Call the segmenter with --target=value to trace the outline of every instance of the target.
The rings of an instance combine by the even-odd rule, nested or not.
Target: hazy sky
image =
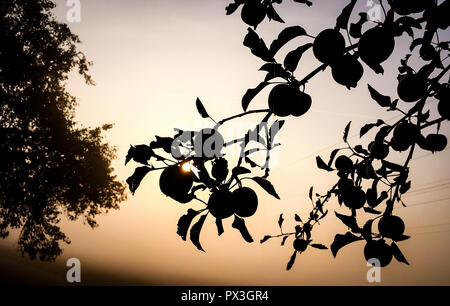
[[[318,192],[324,192],[334,183],[335,173],[330,175],[316,168],[314,158],[318,153],[327,159],[332,149],[341,142],[343,130],[349,120],[353,121],[350,135],[357,135],[362,124],[379,119],[391,120],[398,114],[383,112],[369,97],[367,83],[387,94],[395,95],[397,66],[403,53],[397,52],[384,65],[386,78],[380,79],[366,66],[363,80],[351,92],[333,82],[329,68],[308,83],[305,90],[314,98],[310,112],[299,118],[289,118],[279,135],[281,144],[270,176],[282,200],[278,201],[253,184],[258,193],[260,204],[257,214],[247,220],[247,225],[256,242],[252,244],[245,243],[238,232],[231,228],[231,220],[224,221],[225,233],[219,238],[212,218],[207,219],[201,235],[201,240],[206,253],[199,252],[191,243],[182,241],[176,233],[177,220],[188,208],[165,197],[159,190],[157,172],[147,176],[134,196],[121,205],[121,209],[97,218],[101,227],[92,230],[81,222],[62,221],[62,228],[73,242],[64,248],[64,255],[53,264],[30,264],[13,254],[7,255],[11,263],[23,266],[24,274],[52,273],[63,281],[65,274],[65,258],[75,257],[80,259],[83,267],[116,275],[125,282],[135,282],[139,279],[148,284],[313,285],[365,285],[367,268],[362,252],[364,242],[355,243],[341,250],[336,259],[327,251],[313,249],[298,257],[293,269],[287,273],[285,266],[292,252],[291,240],[282,248],[279,240],[271,240],[260,246],[258,241],[266,234],[278,234],[277,220],[280,213],[285,213],[285,229],[293,228],[293,214],[297,213],[306,218],[311,206],[306,193],[312,184]],[[241,44],[248,28],[240,19],[240,10],[231,16],[225,16],[225,6],[232,0],[121,0],[81,0],[81,23],[70,23],[71,29],[82,39],[81,49],[94,64],[90,72],[97,86],[89,87],[77,75],[69,80],[68,89],[79,99],[78,120],[85,125],[95,126],[105,123],[115,123],[114,129],[108,133],[108,140],[118,147],[118,159],[112,164],[122,181],[134,172],[134,165],[124,166],[124,158],[130,144],[149,143],[155,135],[172,135],[174,128],[192,128],[211,127],[211,122],[198,116],[195,107],[196,96],[201,98],[210,114],[216,119],[239,113],[242,95],[263,80],[265,74],[257,71],[263,63]],[[430,183],[439,187],[429,192],[414,192],[404,198],[407,204],[422,204],[395,210],[407,223],[406,235],[413,235],[410,240],[398,243],[411,265],[394,262],[382,271],[382,285],[429,284],[450,285],[450,265],[445,259],[450,257],[448,238],[450,230],[450,200],[434,201],[450,197],[448,185],[441,185],[450,182],[450,154],[447,150],[432,156],[423,157],[411,162],[412,191]],[[335,18],[348,1],[316,1],[311,8],[288,1],[277,8],[286,25],[266,21],[256,30],[269,44],[284,26],[299,24],[314,36],[322,29],[335,26]],[[331,213],[313,233],[314,242],[330,245],[336,233],[344,233],[348,230]],[[256,114],[230,125],[225,134],[235,136],[262,119]],[[309,51],[304,57],[296,73],[299,78],[319,65]],[[267,108],[267,88],[250,104],[252,109]],[[280,57],[309,39],[300,38],[291,42],[280,53]],[[62,21],[68,9],[65,1],[59,0],[56,12]],[[7,240],[0,241],[0,245],[14,249],[17,235],[13,233]],[[396,38],[398,51],[409,46],[410,37]],[[349,213],[332,201],[328,206],[342,213]],[[446,121],[440,128],[449,137],[449,125]],[[360,1],[359,11],[367,10],[364,1]],[[426,152],[417,149],[416,156],[424,156]],[[449,32],[442,34],[441,40],[450,38]],[[355,144],[360,140],[353,136],[350,141]],[[85,274],[86,283],[94,275]]]

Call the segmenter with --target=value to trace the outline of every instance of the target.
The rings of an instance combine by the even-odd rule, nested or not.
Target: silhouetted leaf
[[[271,195],[278,199],[280,199],[280,198],[275,190],[274,186],[266,179],[265,179],[261,177],[253,177],[252,179],[257,183],[267,192]]]
[[[287,54],[284,60],[284,66],[286,70],[293,72],[297,69],[298,64],[304,52],[306,51],[313,46],[312,42],[307,44],[303,45],[292,51]]]
[[[275,10],[272,4],[270,2],[269,5],[267,9],[267,16],[269,19],[270,20],[274,20],[281,23],[284,23],[284,21],[278,14]]]
[[[337,254],[339,250],[343,247],[356,241],[362,240],[362,238],[356,236],[350,232],[347,232],[345,235],[339,234],[336,235],[332,244],[331,245],[331,250],[334,257],[336,257]]]
[[[399,189],[400,193],[403,194],[404,194],[410,189],[411,185],[411,181],[407,181],[409,182],[406,182],[402,184],[401,185]]]
[[[269,239],[273,237],[269,235],[267,235],[263,237],[260,241],[261,244],[265,242]]]
[[[361,233],[366,241],[371,241],[372,239],[372,225],[374,220],[372,219],[366,222],[363,227]]]
[[[234,13],[237,10],[241,4],[242,4],[246,2],[243,0],[235,0],[234,3],[230,3],[226,8],[226,15],[230,15]]]
[[[188,230],[191,224],[193,219],[197,216],[199,212],[195,210],[191,209],[188,209],[187,214],[181,216],[178,222],[177,227],[177,233],[185,242]]]
[[[312,6],[313,3],[311,1],[307,0],[294,0],[294,2],[302,3],[307,5],[308,7]]]
[[[290,270],[295,262],[297,251],[294,251],[294,252],[291,257],[287,265],[286,269],[289,270]]]
[[[356,217],[352,216],[348,216],[340,214],[336,212],[335,213],[336,217],[338,217],[346,226],[350,228],[352,232],[356,233],[360,233],[361,232],[361,228],[358,225],[356,219]]]
[[[366,63],[369,67],[370,68],[377,74],[384,74],[384,70],[382,66],[380,64],[376,63]]]
[[[328,213],[329,210],[326,210],[323,214],[319,219],[320,220],[326,217]]]
[[[366,155],[367,156],[371,154],[360,145],[356,145],[353,149],[354,149],[354,151],[360,154]]]
[[[190,231],[190,239],[192,243],[196,246],[198,250],[205,252],[200,243],[199,239],[201,230],[207,215],[208,214],[203,214],[199,219],[192,227]]]
[[[278,77],[282,78],[286,80],[290,77],[290,73],[285,70],[280,63],[266,63],[258,70],[262,71],[266,71],[268,73],[267,74],[264,80],[266,82]]]
[[[375,137],[375,141],[379,142],[383,142],[386,137],[389,133],[391,129],[391,127],[389,126],[384,126],[382,127],[381,127]]]
[[[148,161],[154,154],[153,150],[148,146],[146,145],[138,145],[136,146],[130,146],[130,147],[127,153],[126,158],[125,165],[132,159],[136,162],[141,164],[148,165]]]
[[[289,236],[284,236],[281,243],[281,246],[284,246],[285,243],[288,237]]]
[[[295,214],[295,218],[294,216],[295,220],[295,221],[300,222],[302,222],[302,220],[298,214]]]
[[[401,241],[402,241],[406,240],[410,238],[410,236],[404,235],[402,235],[402,236],[395,239],[395,241],[398,241],[396,242]]]
[[[326,164],[321,158],[322,157],[318,156],[316,158],[317,167],[324,170],[329,171],[333,171],[333,169]]]
[[[360,19],[357,23],[352,23],[349,28],[349,33],[352,37],[356,38],[360,38],[362,36],[361,31],[363,25],[367,20],[367,13],[359,13]]]
[[[379,93],[379,92],[369,85],[368,84],[368,88],[371,96],[380,106],[385,107],[390,107],[391,105],[391,99],[389,96],[385,96]]]
[[[142,180],[149,171],[151,171],[151,169],[152,168],[143,166],[144,167],[140,167],[136,168],[133,174],[133,175],[128,178],[127,178],[126,182],[129,186],[129,188],[133,195],[139,186]]]
[[[235,216],[235,218],[232,224],[232,227],[238,229],[240,232],[245,241],[249,242],[249,243],[253,242],[253,239],[249,233],[245,224],[245,221],[237,216]]]
[[[292,26],[284,29],[279,33],[278,38],[273,41],[269,49],[272,55],[274,55],[287,43],[291,40],[295,38],[300,36],[307,35],[305,29],[299,26]]]
[[[382,165],[391,170],[401,172],[405,171],[406,168],[404,166],[390,162],[386,160],[382,160]]]
[[[209,116],[205,108],[199,98],[197,98],[196,102],[196,106],[198,111],[202,118],[208,118]]]
[[[326,245],[320,244],[310,244],[311,247],[319,249],[328,249],[328,247],[324,246]]]
[[[264,42],[253,29],[249,28],[248,27],[248,32],[244,39],[243,45],[249,48],[250,48],[251,52],[256,56],[267,62],[272,62],[275,60],[274,59]]]
[[[280,214],[278,222],[279,227],[282,233],[282,225],[284,221],[283,214]]]
[[[343,9],[341,13],[338,17],[336,21],[336,27],[342,29],[347,29],[347,27],[350,16],[357,1],[358,0],[351,0],[349,4]]]
[[[171,152],[172,142],[173,144],[174,139],[169,137],[163,137],[155,136],[156,140],[157,141],[152,141],[150,144],[150,148],[153,149],[155,149],[162,148],[165,152],[170,154]]]
[[[248,157],[244,157],[246,158],[244,159],[246,163],[250,164],[251,167],[254,168],[259,166],[249,158]]]
[[[233,176],[237,176],[243,174],[251,173],[252,172],[248,169],[244,167],[238,166],[234,168],[233,167],[232,174]]]
[[[384,122],[384,121],[380,119],[377,119],[379,120],[375,123],[367,124],[362,127],[360,131],[360,137],[364,136],[364,135],[374,127],[378,127],[385,123]]]
[[[312,200],[313,188],[313,186],[311,186],[309,190],[309,196],[310,200]]]
[[[351,124],[351,120],[346,126],[344,131],[343,140],[345,142],[347,142],[347,140]]]
[[[330,158],[328,163],[328,167],[332,168],[331,167],[331,166],[337,153],[341,150],[339,149],[335,149],[335,151],[334,149],[330,155]]]
[[[216,221],[215,221],[218,232],[218,234],[220,237],[222,233],[223,235],[224,230],[223,226],[222,219],[216,218]]]
[[[409,265],[408,261],[406,259],[399,248],[398,247],[395,242],[392,242],[391,247],[391,249],[393,253],[394,258],[398,261],[406,264]]]
[[[244,111],[246,111],[250,103],[258,93],[268,85],[268,83],[266,82],[261,82],[256,88],[250,89],[247,90],[242,99],[242,106]]]
[[[382,213],[382,212],[376,210],[371,207],[363,207],[364,211],[368,213],[375,214],[377,214],[378,215]]]

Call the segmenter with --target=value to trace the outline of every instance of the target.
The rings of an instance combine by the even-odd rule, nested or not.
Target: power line
[[[450,225],[450,222],[446,223],[435,224],[427,225],[423,225],[419,226],[407,227],[407,229],[411,229],[424,228],[435,227],[442,226],[446,226]]]
[[[450,200],[450,197],[446,197],[448,198],[437,199],[429,201],[420,202],[418,203],[414,203],[410,205],[405,206],[407,207],[401,206],[403,207],[397,207],[393,209],[398,209],[412,207],[421,206],[437,202],[448,200]]]
[[[450,232],[450,228],[449,230],[443,230],[435,231],[427,232],[411,233],[411,235],[415,235],[428,234],[441,233]]]
[[[308,159],[312,157],[314,157],[318,154],[326,150],[342,144],[344,144],[344,142],[342,141],[336,143],[322,148],[317,151],[306,156],[295,160],[289,163],[290,167],[291,166],[300,162]],[[400,114],[391,118],[387,121],[388,123],[395,119],[399,118],[400,117],[404,115]],[[348,139],[351,139],[357,136],[359,136],[359,133],[356,133],[349,136]]]

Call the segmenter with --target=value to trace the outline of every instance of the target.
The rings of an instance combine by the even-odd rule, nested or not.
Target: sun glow
[[[186,172],[191,172],[192,170],[192,161],[188,161],[190,162],[186,162],[181,166],[183,171]]]

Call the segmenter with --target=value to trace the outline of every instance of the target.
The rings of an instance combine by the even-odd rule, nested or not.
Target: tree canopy
[[[52,12],[55,4],[48,0],[11,0],[0,2],[0,220],[0,235],[3,239],[8,236],[11,229],[21,229],[18,244],[21,255],[28,255],[33,259],[38,257],[42,260],[53,260],[62,253],[61,242],[70,242],[58,225],[63,213],[71,220],[82,218],[91,228],[97,225],[95,218],[98,214],[119,208],[119,203],[126,198],[124,185],[116,179],[110,162],[115,156],[115,149],[104,140],[103,132],[111,128],[110,124],[92,128],[81,127],[73,117],[78,101],[64,88],[69,73],[75,69],[85,80],[87,84],[93,85],[88,69],[90,64],[83,53],[78,50],[79,39],[66,24],[58,22]]]

